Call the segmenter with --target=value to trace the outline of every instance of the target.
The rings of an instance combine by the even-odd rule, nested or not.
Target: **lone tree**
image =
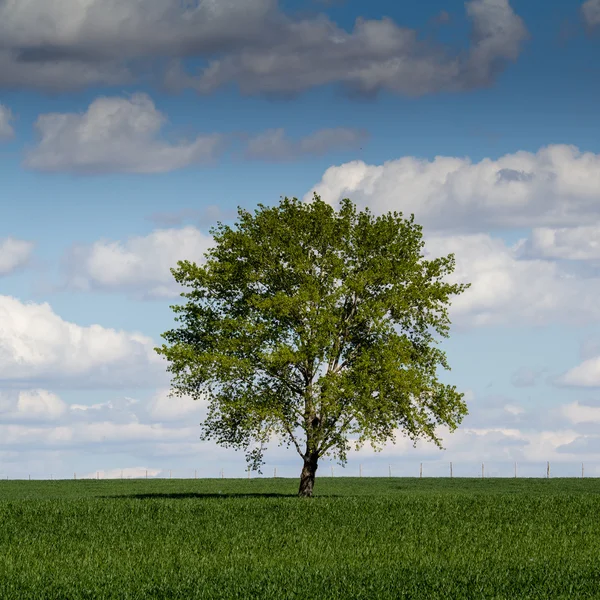
[[[334,455],[343,466],[347,461],[348,435],[357,435],[356,451],[368,440],[375,451],[388,440],[395,442],[394,431],[399,428],[415,442],[422,436],[442,447],[434,425],[447,424],[452,432],[468,412],[461,393],[436,381],[437,363],[449,369],[444,352],[434,347],[433,330],[448,338],[449,324],[446,306],[450,295],[462,293],[470,284],[451,285],[440,280],[455,269],[454,255],[424,261],[421,227],[395,211],[376,218],[367,209],[359,214],[350,199],[343,199],[338,213],[315,194],[311,204],[283,198],[278,207],[259,206],[254,215],[238,207],[236,230],[222,224],[210,230],[216,244],[206,253],[204,266],[182,260],[172,272],[177,282],[192,289],[180,295],[189,301],[183,306],[171,306],[182,326],[161,335],[170,345],[154,349],[170,361],[167,371],[174,374],[170,396],[188,395],[198,400],[203,394],[209,401],[207,417],[202,424],[202,440],[212,439],[222,446],[244,449],[248,465],[260,473],[266,443],[276,434],[288,448],[292,442],[303,461],[298,495],[311,496],[320,457]]]

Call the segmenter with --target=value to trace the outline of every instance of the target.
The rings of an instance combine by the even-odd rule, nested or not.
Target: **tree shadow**
[[[236,493],[232,492],[214,493],[190,492],[184,492],[182,493],[153,493],[131,494],[108,495],[98,496],[104,498],[123,498],[146,499],[158,499],[162,498],[175,499],[204,498],[258,498],[256,497],[265,498],[269,497],[280,498],[291,498],[298,497],[297,494],[269,493]]]

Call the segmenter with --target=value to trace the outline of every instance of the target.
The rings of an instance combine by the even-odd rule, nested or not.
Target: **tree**
[[[283,197],[278,207],[259,206],[254,215],[238,207],[239,220],[233,229],[219,222],[211,231],[215,244],[206,254],[203,267],[185,260],[171,271],[177,282],[192,289],[180,295],[188,300],[184,306],[171,306],[182,326],[161,335],[170,345],[154,349],[170,361],[167,370],[174,374],[170,396],[207,397],[209,404],[200,439],[212,439],[222,446],[246,450],[247,465],[260,473],[265,445],[276,434],[287,447],[293,444],[303,461],[298,495],[311,496],[320,457],[335,456],[344,466],[350,446],[348,436],[357,434],[356,451],[368,440],[376,452],[385,441],[395,441],[394,430],[400,428],[415,444],[419,437],[429,438],[442,448],[434,426],[445,423],[452,432],[468,412],[457,389],[437,382],[436,365],[449,369],[444,352],[434,347],[433,331],[447,338],[449,329],[447,310],[450,295],[462,293],[470,284],[447,284],[440,280],[455,269],[454,255],[428,261],[419,253],[424,245],[420,226],[396,212],[375,218],[368,209],[358,214],[350,199],[343,199],[338,213],[315,194],[311,204]]]

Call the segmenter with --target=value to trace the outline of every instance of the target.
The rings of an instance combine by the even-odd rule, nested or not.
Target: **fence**
[[[148,479],[148,471],[147,469],[143,475],[127,475],[126,479]],[[551,474],[550,463],[549,461],[546,462],[545,477],[549,479]],[[448,474],[451,479],[455,477],[453,469],[453,462],[450,460]],[[99,470],[96,473],[96,477],[90,476],[78,478],[80,479],[101,479]],[[518,478],[518,463],[514,461],[514,472],[513,477]],[[485,465],[482,461],[481,466],[481,479],[485,479]],[[363,471],[362,464],[358,464],[358,475],[361,479],[363,476]],[[423,463],[421,462],[419,466],[419,478],[423,478]],[[392,471],[392,465],[388,464],[388,477],[391,478],[393,476]],[[581,466],[581,478],[583,479],[585,475],[584,463],[582,461]],[[274,467],[273,472],[273,478],[277,478],[277,467]],[[224,469],[221,469],[219,473],[221,479],[224,479]],[[247,478],[251,479],[251,471],[249,467],[247,470]],[[102,479],[119,479],[119,477],[109,477],[103,476]],[[172,479],[173,470],[168,470],[169,474],[168,478]],[[198,479],[197,468],[194,471],[194,479]],[[334,477],[334,467],[331,465],[331,477]],[[124,479],[124,470],[121,470],[120,479]],[[73,472],[73,479],[77,480],[77,473]],[[50,480],[54,479],[52,472],[50,475]],[[156,478],[156,475],[151,474],[150,478]],[[31,480],[31,474],[28,475],[28,480]],[[5,480],[9,480],[8,474],[6,475]],[[180,479],[187,479],[187,477],[180,477]],[[48,478],[37,478],[43,480]],[[579,473],[575,477],[579,478]],[[345,475],[349,477],[354,475]],[[440,477],[439,475],[432,477]],[[159,477],[163,479],[167,477]],[[159,473],[164,470],[160,470]]]

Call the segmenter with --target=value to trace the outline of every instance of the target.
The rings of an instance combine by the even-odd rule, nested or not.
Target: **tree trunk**
[[[309,454],[304,460],[304,465],[301,473],[300,484],[298,495],[301,497],[312,497],[315,476],[318,466],[318,455],[314,454]]]

